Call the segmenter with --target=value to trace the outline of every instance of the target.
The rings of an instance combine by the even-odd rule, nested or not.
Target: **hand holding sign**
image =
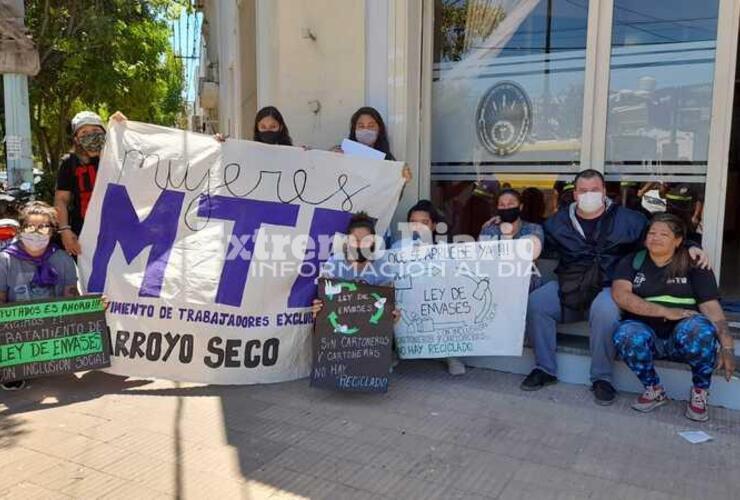
[[[400,358],[435,358],[495,355],[521,355],[531,266],[531,246],[527,241],[508,240],[445,245],[430,245],[401,249],[390,256],[390,262],[398,262],[400,271],[396,281],[396,299],[402,311],[402,319],[396,327],[396,344]]]
[[[0,384],[37,377],[70,373],[78,371],[110,367],[110,349],[103,302],[100,296],[84,296],[82,297],[13,303],[0,306]]]
[[[391,362],[391,349],[393,337],[392,315],[393,307],[393,288],[371,286],[358,283],[320,279],[319,284],[319,299],[313,302],[316,314],[313,361],[310,384],[315,387],[334,388],[341,390],[364,392],[386,392]]]

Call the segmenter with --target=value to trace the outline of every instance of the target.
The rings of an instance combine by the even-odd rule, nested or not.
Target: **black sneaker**
[[[596,380],[592,385],[592,391],[594,394],[594,400],[596,404],[603,406],[607,406],[612,404],[616,397],[616,390],[610,382],[603,380]]]
[[[546,386],[554,384],[558,381],[557,377],[551,375],[538,368],[536,368],[526,377],[520,385],[520,389],[526,391],[535,391],[541,389]]]

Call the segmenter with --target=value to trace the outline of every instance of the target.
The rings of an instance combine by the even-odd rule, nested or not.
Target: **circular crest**
[[[522,145],[528,136],[531,126],[531,103],[524,89],[517,83],[510,81],[502,81],[489,88],[480,101],[476,115],[476,126],[478,137],[487,150],[493,154],[501,156],[507,156],[516,152]]]

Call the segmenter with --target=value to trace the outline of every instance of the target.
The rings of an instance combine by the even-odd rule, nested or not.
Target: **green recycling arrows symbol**
[[[371,317],[369,321],[372,324],[377,324],[380,319],[382,318],[384,312],[385,306],[383,305],[385,304],[381,305]],[[376,302],[383,298],[380,295],[376,293],[372,293],[371,295],[376,299]]]
[[[352,335],[358,332],[359,328],[356,327],[348,328],[344,325],[339,325],[339,319],[337,314],[335,311],[328,314],[328,319],[334,330],[336,332],[347,335]]]
[[[327,318],[335,333],[339,333],[345,335],[353,335],[360,331],[359,327],[350,327],[340,322],[340,318],[336,311],[332,311]],[[380,302],[380,306],[375,306],[376,310],[369,319],[369,323],[373,325],[377,325],[383,316],[385,309],[385,302],[380,294],[372,292],[371,295],[375,300],[374,305]],[[357,290],[357,284],[349,282],[337,282],[331,284],[331,288],[327,284],[327,289],[344,290],[353,292]],[[326,297],[331,300],[335,294],[327,292]]]

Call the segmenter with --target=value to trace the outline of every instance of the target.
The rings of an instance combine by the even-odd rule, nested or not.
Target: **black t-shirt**
[[[614,280],[626,280],[632,284],[632,292],[647,301],[669,307],[698,310],[698,305],[711,300],[719,300],[719,292],[715,277],[711,270],[706,270],[691,266],[684,276],[669,278],[667,266],[657,267],[648,254],[645,253],[644,261],[637,271],[633,266],[636,253],[633,253],[623,258],[618,264],[615,271]],[[669,338],[677,322],[660,318],[639,316],[625,311],[625,319],[635,319],[646,323],[651,326],[660,338]]]
[[[600,220],[603,219],[603,214],[597,218],[591,219],[585,219],[577,215],[575,215],[584,233],[586,241],[595,241],[595,238],[599,224]]]
[[[69,215],[69,223],[74,233],[79,236],[95,183],[99,161],[98,157],[91,158],[89,162],[83,164],[75,153],[64,157],[59,168],[57,182],[57,190],[72,192],[70,205],[68,209]]]

